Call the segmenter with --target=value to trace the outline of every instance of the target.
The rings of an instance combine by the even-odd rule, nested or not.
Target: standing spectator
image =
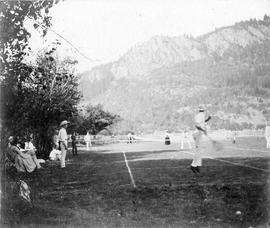
[[[171,143],[169,134],[167,130],[165,132],[165,145],[170,145]]]
[[[266,124],[265,132],[266,144],[266,148],[269,149],[270,147],[270,128],[269,121],[267,121]]]
[[[194,173],[199,172],[200,172],[200,168],[202,164],[201,151],[201,142],[203,134],[206,135],[207,135],[206,124],[211,118],[209,115],[207,119],[205,116],[204,109],[201,105],[199,108],[199,113],[195,116],[194,120],[195,122],[195,126],[196,130],[193,136],[195,143],[195,148],[193,160],[191,164],[191,169]]]
[[[59,132],[57,129],[54,131],[53,140],[53,149],[60,150],[59,139]]]
[[[116,141],[115,140],[115,135],[113,133],[111,136],[112,142]]]
[[[59,140],[60,147],[61,151],[61,168],[65,168],[66,167],[65,164],[66,155],[68,148],[68,137],[67,132],[66,130],[69,122],[65,120],[60,123]]]
[[[132,142],[132,136],[130,132],[129,132],[127,136],[127,140],[129,140],[126,142],[131,144]]]
[[[89,150],[90,150],[91,145],[92,147],[91,141],[91,137],[89,133],[89,130],[85,136],[84,135],[84,140],[86,143],[86,149]]]
[[[181,149],[184,149],[184,143],[188,143],[189,147],[190,150],[192,148],[189,136],[187,130],[185,130],[182,132],[181,143]]]
[[[76,134],[74,131],[71,136],[72,144],[72,152],[73,156],[76,155],[78,155],[77,152],[76,138]]]
[[[234,130],[233,135],[233,144],[237,143],[236,142],[236,138],[237,134]]]

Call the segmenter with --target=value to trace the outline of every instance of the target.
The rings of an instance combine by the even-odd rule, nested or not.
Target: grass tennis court
[[[31,227],[43,226],[68,227],[223,227],[266,227],[269,223],[269,176],[270,152],[264,148],[265,141],[261,138],[251,137],[247,138],[239,138],[236,145],[227,140],[222,142],[224,148],[219,151],[208,150],[204,154],[207,158],[203,159],[203,166],[199,175],[193,174],[189,168],[192,157],[191,151],[179,149],[181,145],[177,144],[166,146],[161,142],[143,142],[131,144],[122,143],[93,147],[91,151],[80,150],[78,157],[72,157],[69,152],[69,161],[66,169],[60,170],[58,162],[49,162],[45,164],[45,169],[36,174],[21,177],[32,187],[32,205],[27,204],[6,188],[9,193],[2,206],[5,210],[5,223],[10,224]],[[133,187],[127,163],[134,179],[137,188]]]

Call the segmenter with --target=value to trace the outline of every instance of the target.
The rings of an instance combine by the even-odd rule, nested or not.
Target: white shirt
[[[270,137],[270,126],[266,126],[265,131],[265,135],[266,137]]]
[[[61,158],[61,151],[57,150],[53,149],[55,150],[52,150],[49,156],[50,160],[60,160]]]
[[[35,150],[35,147],[32,142],[25,142],[25,149],[28,150]]]
[[[65,128],[61,128],[58,135],[59,139],[59,142],[64,142],[64,143],[67,147],[68,143],[68,136]]]
[[[84,138],[85,142],[90,142],[91,140],[90,135],[88,133],[87,136],[86,134]]]
[[[199,112],[195,117],[194,119],[195,123],[195,125],[200,127],[204,129],[205,129],[206,124],[205,121],[205,113],[203,112]]]

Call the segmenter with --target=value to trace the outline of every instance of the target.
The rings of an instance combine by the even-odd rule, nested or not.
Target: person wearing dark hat
[[[60,123],[59,138],[59,142],[61,153],[61,160],[60,165],[61,163],[61,168],[65,168],[65,163],[66,155],[68,148],[68,137],[67,132],[66,130],[69,122],[65,120]]]
[[[200,143],[203,135],[207,135],[206,124],[211,118],[211,116],[208,116],[208,118],[205,117],[205,111],[203,107],[201,105],[199,108],[199,113],[194,117],[196,131],[194,132],[193,136],[195,143],[195,150],[193,160],[191,164],[191,169],[194,173],[198,172],[198,173],[200,172],[200,168],[202,164],[202,161],[200,147]]]
[[[165,132],[165,145],[170,145],[171,144],[170,137],[167,129]]]

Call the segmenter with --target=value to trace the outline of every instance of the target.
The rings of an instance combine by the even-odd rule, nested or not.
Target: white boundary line
[[[135,179],[134,181],[133,175],[129,166],[126,156],[124,151],[122,152],[124,157],[126,166],[128,170],[130,176],[131,182],[134,188],[136,188]]]
[[[227,163],[238,166],[240,166],[253,169],[261,171],[268,173],[270,173],[270,171],[268,170],[263,169],[252,166],[246,165],[241,164],[227,161],[222,159],[219,159],[207,156],[203,156],[203,158],[206,158],[222,162]],[[182,152],[194,155],[195,154],[190,152],[184,151],[182,151]]]

